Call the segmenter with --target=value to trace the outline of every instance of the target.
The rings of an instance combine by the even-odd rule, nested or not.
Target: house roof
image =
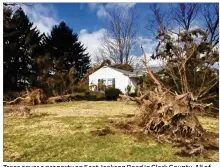
[[[108,66],[110,68],[120,72],[126,75],[133,74],[133,72],[120,69],[116,68],[115,68]]]
[[[145,68],[139,69],[135,71],[133,71],[133,72],[120,69],[109,66],[104,66],[101,68],[105,68],[107,67],[119,72],[120,72],[129,77],[139,77],[143,76],[144,73],[146,73],[146,69]],[[150,67],[153,72],[157,72],[162,70],[165,68],[163,67]]]
[[[142,76],[145,72],[146,74],[146,69],[142,68],[144,69],[140,69],[137,71],[132,71],[134,72],[124,70],[111,67],[107,66],[108,67],[115,70],[120,72],[124,74],[125,75],[129,76],[130,77],[137,77]],[[154,72],[159,72],[159,71],[164,69],[164,67],[150,67],[150,69]]]

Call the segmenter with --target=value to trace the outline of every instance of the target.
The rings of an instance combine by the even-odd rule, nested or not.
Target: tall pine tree
[[[61,22],[58,26],[54,26],[51,32],[51,35],[47,37],[45,43],[46,41],[47,50],[50,54],[50,61],[52,69],[51,70],[56,73],[57,72],[63,72],[68,73],[71,68],[75,68],[75,69],[77,73],[77,79],[79,80],[87,71],[89,67],[90,60],[88,54],[89,53],[85,53],[86,49],[84,47],[78,39],[78,35],[74,33],[73,32],[64,22]]]
[[[87,51],[78,39],[78,35],[73,32],[63,21],[58,25],[54,26],[52,30],[50,35],[43,38],[43,46],[45,50],[45,61],[41,63],[45,70],[42,79],[44,83],[45,81],[52,92],[54,94],[52,95],[65,94],[73,83],[69,76],[74,70],[74,81],[75,83],[80,80],[89,68],[90,61],[88,53],[84,52]]]
[[[3,60],[3,69],[4,67],[3,74],[4,78],[3,81],[4,91],[17,87],[16,82],[16,77],[10,74],[13,74],[13,70],[12,65],[15,58],[14,58],[16,53],[13,52],[14,49],[16,44],[14,39],[14,41],[13,42],[14,35],[18,33],[16,29],[16,25],[13,19],[12,18],[12,14],[13,12],[11,8],[9,7],[4,6],[3,11],[3,43],[4,47]]]
[[[36,64],[35,60],[39,55],[41,36],[39,32],[33,27],[33,23],[31,23],[21,8],[20,8],[13,14],[10,8],[5,7],[4,10],[4,68],[4,91],[11,90],[16,90],[23,89],[28,86],[32,86],[36,79]]]

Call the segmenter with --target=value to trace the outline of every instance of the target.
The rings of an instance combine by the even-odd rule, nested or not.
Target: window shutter
[[[112,81],[112,87],[115,88],[115,78],[113,78]]]

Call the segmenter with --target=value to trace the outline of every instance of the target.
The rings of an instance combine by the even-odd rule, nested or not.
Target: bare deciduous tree
[[[171,5],[171,19],[175,20],[178,25],[185,30],[189,30],[190,27],[197,16],[199,9],[199,4],[197,3],[177,3],[179,4]]]
[[[112,60],[113,62],[121,64],[129,64],[130,57],[133,47],[136,43],[137,21],[138,16],[136,11],[133,7],[131,8],[127,7],[123,8],[123,9],[116,6],[115,7],[108,10],[107,25],[107,32],[106,34],[102,40],[103,42],[101,47],[99,50],[102,57],[108,58]]]
[[[206,31],[209,36],[209,40],[214,46],[218,44],[219,42],[219,30],[218,32],[219,26],[219,4],[217,3],[213,3],[215,4],[208,4],[204,6],[203,11],[202,13],[205,20],[207,30]]]
[[[152,12],[152,13],[149,17],[147,26],[146,28],[155,36],[157,36],[158,32],[159,30],[160,32],[165,30],[165,28],[167,25],[166,23],[167,19],[165,19],[167,16],[167,14],[160,9],[159,5],[155,3],[155,4],[150,5],[150,9]]]

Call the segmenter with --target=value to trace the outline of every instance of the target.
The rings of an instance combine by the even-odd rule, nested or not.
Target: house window
[[[115,78],[109,78],[107,79],[98,79],[98,90],[104,90],[102,89],[106,87],[104,86],[111,87],[115,88]]]
[[[112,87],[115,88],[115,78],[111,78],[107,80],[107,85],[108,87]]]
[[[107,86],[112,86],[112,79],[108,79],[107,82]]]

